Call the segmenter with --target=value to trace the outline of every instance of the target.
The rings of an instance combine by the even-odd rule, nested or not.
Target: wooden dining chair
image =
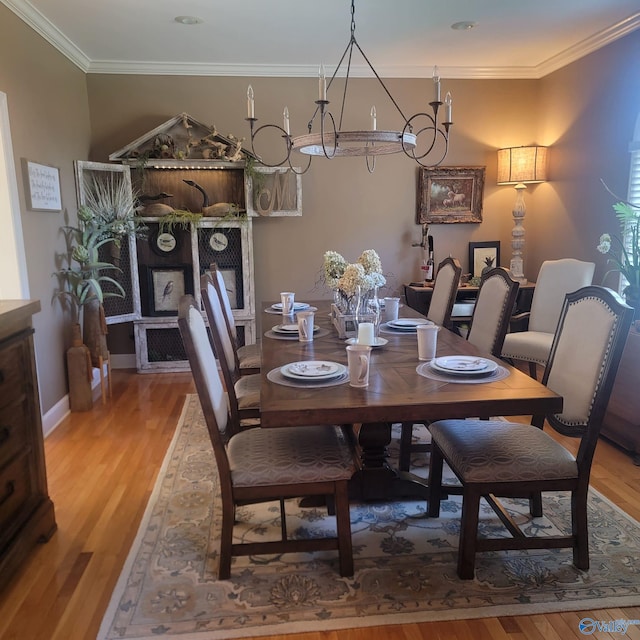
[[[439,263],[434,284],[431,299],[426,317],[436,324],[447,328],[451,328],[451,316],[456,297],[462,270],[459,260],[449,257]]]
[[[467,340],[483,351],[499,357],[501,353],[503,345],[518,294],[519,283],[511,278],[509,273],[505,268],[497,267],[485,273],[482,278],[467,336]]]
[[[533,416],[531,425],[498,421],[474,420],[442,420],[428,425],[433,440],[430,464],[428,516],[438,518],[441,504],[443,460],[447,463],[462,485],[462,514],[457,571],[460,579],[474,578],[476,552],[501,550],[573,548],[573,564],[582,571],[589,568],[587,500],[591,465],[601,425],[634,312],[611,290],[595,286],[590,286],[566,295],[542,383],[563,397],[563,413],[546,416],[548,424],[559,433],[581,439],[576,456],[543,430],[545,416]],[[542,491],[571,491],[571,533],[567,535],[528,537],[520,529],[497,498],[529,498],[532,517],[542,516]],[[513,537],[489,538],[477,536],[481,497],[485,499]]]
[[[260,344],[238,345],[237,332],[234,315],[224,279],[222,273],[216,263],[212,263],[210,267],[214,287],[219,296],[224,314],[225,324],[234,348],[234,357],[236,361],[236,367],[239,371],[241,375],[260,373],[261,357]]]
[[[353,576],[353,563],[348,490],[348,482],[356,469],[355,449],[344,428],[327,425],[240,430],[238,422],[230,412],[203,317],[192,296],[183,296],[180,302],[178,323],[194,379],[215,458],[222,497],[222,524],[218,579],[229,579],[232,556],[338,550],[340,576]],[[325,538],[288,539],[284,499],[307,496],[330,496],[334,499],[337,535]],[[239,543],[232,540],[237,506],[274,500],[280,502],[281,518],[281,540]]]
[[[238,365],[238,360],[235,354],[235,348],[226,325],[222,303],[216,290],[213,277],[209,274],[204,274],[200,281],[202,301],[206,313],[214,349],[220,363],[232,413],[237,414],[241,420],[254,419],[259,418],[260,396],[260,374],[250,374],[241,376]]]
[[[571,258],[564,259],[544,261],[539,271],[530,311],[514,316],[513,321],[525,327],[526,330],[514,331],[506,335],[502,351],[502,357],[511,361],[518,361],[528,362],[531,377],[537,378],[537,365],[546,366],[565,295],[591,284],[596,263],[582,261]]]
[[[496,356],[500,355],[504,338],[506,334],[518,291],[519,283],[511,278],[507,270],[497,267],[488,272],[483,276],[478,293],[469,331],[467,335],[467,340],[482,350]],[[403,471],[410,471],[411,453],[428,453],[431,449],[430,442],[413,442],[413,427],[415,423],[406,422],[401,424],[401,433],[399,449],[399,468]]]

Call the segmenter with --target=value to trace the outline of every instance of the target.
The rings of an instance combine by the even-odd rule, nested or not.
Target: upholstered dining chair
[[[209,274],[204,274],[200,279],[202,301],[206,314],[214,348],[220,364],[232,414],[238,414],[241,420],[259,418],[260,394],[260,374],[248,374],[241,377],[234,345],[226,325],[222,303],[216,290],[213,277]]]
[[[537,364],[546,365],[561,309],[566,294],[591,284],[595,267],[594,263],[581,261],[571,258],[543,262],[538,275],[532,301],[530,312],[513,317],[514,322],[528,321],[527,330],[508,333],[505,338],[501,356],[511,361],[518,360],[528,362],[530,375],[537,378]]]
[[[445,327],[450,328],[451,324],[451,315],[455,301],[462,271],[459,260],[449,257],[439,263],[433,287],[431,299],[426,317],[436,324]]]
[[[519,283],[511,278],[507,270],[498,267],[486,272],[482,279],[476,300],[469,330],[467,336],[467,340],[479,348],[494,355],[499,356],[514,306],[519,287]],[[431,451],[430,442],[413,442],[413,429],[414,423],[406,422],[401,424],[401,433],[399,451],[399,468],[403,471],[409,471],[412,453],[425,453]]]
[[[519,549],[573,548],[573,564],[582,571],[589,568],[587,500],[591,465],[602,422],[634,311],[611,290],[595,286],[590,286],[566,295],[543,380],[550,389],[563,396],[563,413],[546,416],[548,424],[559,433],[581,439],[576,456],[543,430],[545,416],[533,416],[531,425],[485,420],[444,420],[431,423],[432,449],[430,462],[428,516],[438,518],[442,494],[443,460],[448,464],[462,485],[462,512],[457,571],[461,579],[474,578],[476,552]],[[571,534],[555,536],[526,536],[512,519],[497,497],[529,498],[532,517],[542,516],[542,493],[548,491],[571,491]],[[484,497],[513,537],[501,538],[478,537],[480,499]]]
[[[356,469],[353,441],[342,427],[326,425],[241,430],[230,412],[203,317],[192,296],[184,296],[180,302],[178,323],[192,371],[216,462],[222,498],[222,525],[218,579],[229,579],[232,556],[327,550],[338,550],[340,574],[344,576],[354,575],[348,494],[348,481]],[[335,503],[337,536],[324,538],[288,539],[284,503],[285,498],[298,498],[312,495],[332,496]],[[233,543],[235,511],[238,505],[279,500],[281,513],[281,539],[273,541]]]
[[[213,276],[213,284],[219,296],[224,313],[225,324],[230,336],[234,349],[234,357],[236,361],[236,367],[242,375],[260,373],[261,358],[260,344],[251,344],[239,346],[237,339],[237,333],[234,316],[226,286],[222,273],[218,268],[216,264],[212,262],[210,269]]]

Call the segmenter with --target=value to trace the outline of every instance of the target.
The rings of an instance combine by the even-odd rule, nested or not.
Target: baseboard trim
[[[113,369],[136,369],[137,366],[136,361],[136,354],[135,353],[131,354],[110,354],[111,365]]]
[[[67,394],[57,402],[47,413],[42,416],[42,424],[43,434],[45,438],[53,432],[70,412],[69,403],[69,396]],[[92,387],[92,395],[94,403],[98,401],[101,395],[100,382],[100,373],[99,368],[93,368]],[[103,366],[104,375],[107,376],[108,372],[106,362]],[[113,364],[113,357],[112,360],[112,368],[116,368]],[[121,369],[126,367],[117,367]]]

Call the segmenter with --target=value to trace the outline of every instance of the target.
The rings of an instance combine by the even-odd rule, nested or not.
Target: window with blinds
[[[630,165],[629,184],[627,196],[628,202],[640,208],[640,114],[636,123],[634,138],[630,145]],[[631,232],[625,231],[624,240],[626,249],[631,250]],[[621,276],[621,292],[629,284],[625,277]]]

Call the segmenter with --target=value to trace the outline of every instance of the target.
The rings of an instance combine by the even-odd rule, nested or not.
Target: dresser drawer
[[[0,345],[0,407],[4,406],[15,400],[23,395],[25,391],[25,383],[29,370],[29,361],[27,357],[26,344],[24,340],[20,340],[15,342],[10,342],[6,346]]]
[[[29,514],[29,499],[32,495],[33,491],[30,469],[30,455],[20,455],[0,471],[0,542],[5,533],[20,526]]]
[[[27,422],[27,412],[26,399],[16,399],[12,404],[0,407],[0,469],[14,457],[19,452],[27,446],[29,426]]]

